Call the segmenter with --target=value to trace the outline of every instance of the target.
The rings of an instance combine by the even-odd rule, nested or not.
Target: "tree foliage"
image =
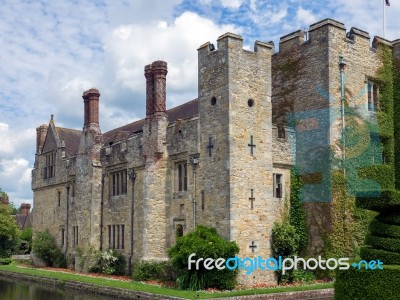
[[[5,205],[0,205],[0,257],[10,257],[15,247],[18,236],[18,230],[15,219],[12,217],[10,208]]]
[[[188,258],[193,252],[197,255],[192,259],[205,258],[210,258],[214,259],[221,258],[227,259],[235,256],[239,252],[239,248],[235,241],[230,242],[219,236],[215,228],[211,228],[199,225],[194,231],[182,237],[178,238],[176,243],[173,247],[169,249],[168,254],[171,260],[173,266],[176,270],[178,277],[177,282],[180,288],[184,289],[197,290],[206,288],[233,289],[236,284],[236,279],[237,271],[232,271],[226,268],[222,270],[215,269],[207,270],[201,263],[199,270],[194,270],[194,265],[191,271],[188,268]]]
[[[64,267],[65,265],[65,261],[62,253],[57,246],[53,236],[47,231],[40,231],[36,233],[33,242],[32,249],[34,253],[38,257],[48,266],[53,267],[51,266]]]

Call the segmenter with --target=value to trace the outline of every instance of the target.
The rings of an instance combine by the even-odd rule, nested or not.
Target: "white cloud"
[[[9,124],[4,123],[0,123],[0,139],[1,143],[0,152],[0,159],[8,158],[13,157],[16,155],[20,155],[26,151],[35,150],[30,148],[32,143],[35,141],[35,137],[36,132],[34,128],[27,128],[22,130],[14,128],[10,128]]]
[[[227,31],[240,32],[240,28],[230,25],[218,25],[210,20],[192,12],[186,12],[176,18],[173,23],[168,24],[164,22],[139,26],[133,24],[120,26],[107,34],[104,40],[106,55],[109,59],[107,68],[114,77],[109,79],[116,87],[121,86],[143,95],[145,90],[145,80],[143,74],[143,67],[155,60],[160,59],[167,61],[168,65],[167,86],[169,104],[174,106],[197,96],[197,48],[206,41],[216,38]],[[140,99],[137,105],[144,109],[144,99]],[[190,98],[182,99],[181,94],[191,94]],[[118,94],[118,88],[113,91]]]
[[[287,15],[287,10],[286,8],[282,8],[277,12],[273,14],[270,20],[271,24],[275,24],[281,22]]]
[[[296,14],[296,18],[301,24],[306,25],[310,25],[316,22],[317,20],[317,19],[312,12],[312,11],[299,7],[297,10]]]
[[[382,2],[358,0],[301,1],[218,0],[200,0],[194,4],[188,0],[146,0],[124,1],[105,0],[101,2],[76,0],[78,1],[3,1],[0,11],[0,139],[2,143],[0,147],[0,185],[7,184],[11,197],[25,200],[30,198],[30,168],[33,164],[35,148],[35,128],[41,124],[49,121],[50,114],[54,114],[57,126],[82,128],[83,118],[83,107],[82,92],[93,86],[99,88],[101,94],[100,111],[101,129],[105,131],[144,116],[145,80],[143,74],[143,66],[159,58],[168,61],[167,94],[169,107],[179,104],[197,96],[197,47],[207,41],[216,39],[219,35],[228,31],[244,34],[245,44],[253,44],[255,38],[267,41],[273,39],[277,41],[279,37],[297,29],[303,29],[316,21],[329,17],[344,22],[347,28],[354,26],[367,31],[372,35],[382,33]],[[400,12],[400,1],[393,1],[387,9],[387,38],[392,39],[399,38],[397,18]]]
[[[221,3],[223,7],[231,8],[236,9],[240,7],[242,5],[243,1],[244,0],[221,0]]]
[[[18,206],[23,202],[27,202],[32,203],[32,192],[30,187],[31,179],[31,171],[32,169],[29,165],[28,160],[21,158],[15,158],[11,159],[0,159],[0,181],[2,190],[8,193],[11,202]]]

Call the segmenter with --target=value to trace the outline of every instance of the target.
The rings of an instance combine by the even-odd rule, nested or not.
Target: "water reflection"
[[[54,287],[50,287],[39,285],[35,283],[28,283],[18,282],[8,279],[0,278],[0,299],[9,300],[110,300],[113,298],[110,298],[99,296],[83,294],[79,294],[74,291],[65,291]]]

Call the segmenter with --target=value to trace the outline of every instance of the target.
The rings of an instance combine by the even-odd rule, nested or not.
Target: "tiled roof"
[[[32,219],[29,213],[28,215],[25,214],[17,214],[16,216],[15,214],[17,225],[18,225],[20,229],[31,228],[32,226]]]
[[[66,148],[65,150],[67,156],[72,156],[77,154],[78,152],[80,142],[81,134],[82,133],[80,130],[70,129],[66,128],[56,127],[57,132],[60,139],[60,140],[64,140]]]
[[[114,143],[121,139],[121,135],[125,137],[130,136],[135,133],[142,131],[144,123],[144,119],[142,119],[112,130],[107,132],[103,134],[103,140],[105,144]],[[179,119],[185,119],[193,117],[198,115],[198,99],[195,99],[173,108],[167,111],[167,116],[170,123],[177,121]]]
[[[123,139],[127,138],[135,133],[142,131],[144,123],[144,119],[139,120],[109,131],[103,134],[103,140],[104,144],[113,143]],[[193,117],[198,115],[198,99],[195,99],[174,108],[167,110],[167,116],[170,123],[177,121],[179,119],[185,119]],[[58,135],[60,139],[65,141],[66,148],[66,152],[67,156],[72,156],[77,154],[78,152],[81,134],[81,131],[77,130],[58,127],[56,127]]]

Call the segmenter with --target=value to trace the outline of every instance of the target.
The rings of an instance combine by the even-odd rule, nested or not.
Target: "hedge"
[[[394,171],[393,166],[385,164],[381,164],[379,165],[375,165],[363,167],[357,169],[358,176],[361,178],[365,179],[374,180],[378,182],[379,183],[382,190],[389,190],[394,188]]]
[[[400,293],[400,266],[384,266],[384,270],[361,270],[355,269],[341,270],[337,271],[337,279],[335,283],[335,291],[334,300],[358,300],[373,299],[398,300]]]
[[[400,190],[383,190],[380,192],[380,196],[375,194],[358,196],[356,198],[356,205],[360,208],[372,210],[380,212],[387,211],[396,212],[400,212]]]
[[[371,234],[375,235],[376,236],[389,237],[393,237],[400,238],[400,226],[396,225],[391,225],[380,221],[376,218],[370,223],[369,227]]]
[[[400,225],[400,214],[396,215],[391,214],[387,215],[385,214],[381,214],[379,215],[375,218],[383,223],[391,225]]]
[[[396,252],[400,253],[400,239],[396,238],[381,237],[368,234],[366,238],[366,244],[376,249],[381,249],[389,251]]]
[[[360,256],[361,256],[363,260],[378,260],[382,261],[384,265],[400,265],[400,253],[397,253],[384,250],[380,249],[375,249],[368,247],[361,247],[360,250]]]

